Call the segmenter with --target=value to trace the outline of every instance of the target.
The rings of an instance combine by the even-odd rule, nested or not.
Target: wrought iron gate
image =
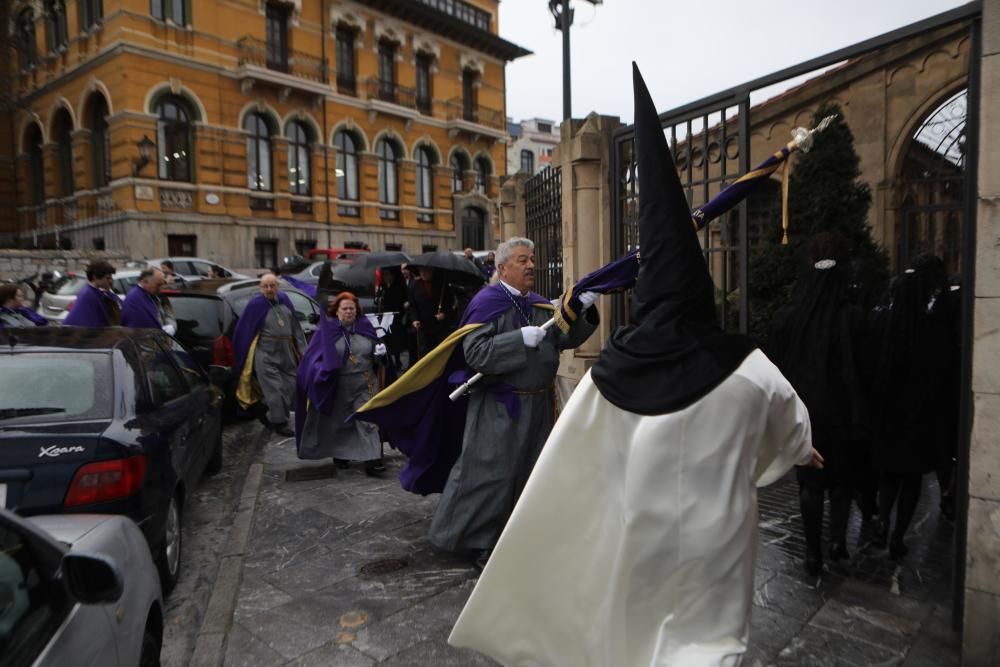
[[[527,236],[535,242],[535,270],[536,278],[535,291],[545,297],[551,299],[558,297],[563,290],[562,266],[562,203],[561,172],[559,168],[548,167],[525,182],[524,193]]]
[[[703,104],[693,105],[660,115],[660,120],[692,209],[705,203],[749,169],[749,93],[745,92],[727,95]],[[720,324],[726,329],[746,332],[748,324],[748,230],[746,201],[726,215],[710,223],[699,233],[707,264],[716,286],[716,301]],[[616,258],[635,248],[638,243],[638,190],[633,125],[618,129],[613,136],[611,161],[613,205],[612,252]],[[626,299],[618,296],[612,316],[614,326],[625,322]]]

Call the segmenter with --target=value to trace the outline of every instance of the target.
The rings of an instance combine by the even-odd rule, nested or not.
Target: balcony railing
[[[344,74],[338,73],[336,79],[337,91],[342,94],[356,96],[357,94],[357,78],[352,74]]]
[[[462,120],[487,126],[494,129],[506,129],[506,122],[503,113],[498,110],[476,105],[470,106],[466,104],[461,98],[449,100],[446,104],[447,121]]]
[[[375,78],[369,78],[366,82],[368,99],[375,99],[412,109],[417,109],[417,101],[415,89],[401,86],[393,82]]]
[[[250,36],[246,36],[237,41],[240,65],[251,65],[276,71],[317,82],[326,82],[326,61],[302,52],[291,50],[276,53],[273,48],[269,48],[266,41]]]

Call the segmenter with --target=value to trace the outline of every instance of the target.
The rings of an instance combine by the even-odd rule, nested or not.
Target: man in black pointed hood
[[[744,337],[725,334],[716,323],[713,284],[704,261],[687,202],[647,88],[635,68],[635,125],[640,191],[640,273],[633,294],[629,323],[614,334],[590,373],[584,376],[557,422],[501,538],[449,639],[453,645],[474,648],[505,664],[560,665],[736,665],[748,642],[757,528],[756,487],[779,479],[794,464],[822,465],[812,446],[807,410],[780,372]]]

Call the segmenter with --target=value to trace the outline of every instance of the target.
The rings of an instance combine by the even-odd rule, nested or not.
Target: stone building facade
[[[545,168],[553,165],[553,154],[560,141],[560,124],[547,119],[531,118],[516,123],[508,122],[509,133],[507,173],[512,174],[519,172],[534,175]]]
[[[303,254],[310,248],[364,244],[373,249],[401,249],[413,253],[464,247],[468,233],[485,245],[491,244],[495,201],[506,164],[504,64],[528,52],[498,37],[497,0],[369,0],[365,1],[183,0],[18,0],[10,4],[7,25],[20,55],[8,61],[17,111],[0,118],[0,234],[7,245],[126,249],[135,257],[198,254],[237,267],[267,267],[284,255]]]

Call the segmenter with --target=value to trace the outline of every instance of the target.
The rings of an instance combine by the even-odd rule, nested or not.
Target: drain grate
[[[385,558],[366,563],[359,568],[359,574],[367,576],[376,576],[383,575],[398,571],[406,567],[408,563],[404,558]]]

